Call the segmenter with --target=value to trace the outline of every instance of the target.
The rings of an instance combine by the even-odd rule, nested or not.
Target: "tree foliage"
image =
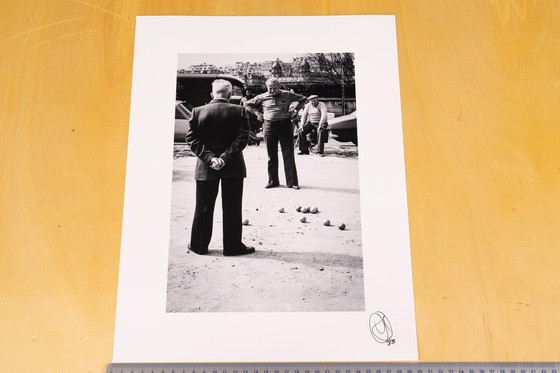
[[[353,83],[355,74],[354,59],[354,53],[308,53],[305,57],[310,65],[318,67],[319,71],[312,71],[305,73],[311,76],[319,74],[327,79],[334,84],[349,84]]]

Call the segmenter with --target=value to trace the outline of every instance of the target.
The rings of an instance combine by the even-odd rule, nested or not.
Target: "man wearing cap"
[[[306,135],[310,133],[314,130],[316,131],[318,139],[318,153],[322,155],[324,154],[324,150],[325,134],[329,134],[326,131],[328,127],[327,118],[327,110],[326,105],[322,102],[320,102],[317,95],[312,95],[308,97],[308,102],[305,106],[301,119],[300,127],[298,131],[299,145],[299,155],[309,154],[309,147],[310,145]]]
[[[293,128],[291,120],[306,102],[306,97],[302,95],[280,89],[280,85],[277,78],[271,78],[266,81],[267,92],[263,93],[244,103],[247,110],[255,114],[260,121],[264,119],[263,126],[264,138],[267,150],[268,158],[268,182],[265,188],[273,188],[279,186],[278,167],[278,143],[280,143],[283,159],[286,183],[289,188],[299,189],[299,186],[295,162]],[[290,105],[294,102],[298,102],[292,111]]]

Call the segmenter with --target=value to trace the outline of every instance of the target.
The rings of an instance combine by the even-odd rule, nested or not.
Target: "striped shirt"
[[[305,107],[302,115],[301,122],[302,127],[308,121],[313,124],[317,124],[321,125],[327,122],[327,110],[326,105],[322,102],[318,102],[318,106],[313,106],[311,102],[305,105]]]

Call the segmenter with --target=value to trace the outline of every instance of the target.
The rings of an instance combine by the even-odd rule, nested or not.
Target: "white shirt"
[[[306,123],[308,118],[311,123],[315,124],[319,123],[319,126],[327,122],[327,110],[326,105],[322,102],[318,102],[318,106],[314,106],[310,101],[305,107],[302,115],[301,122],[302,127]]]

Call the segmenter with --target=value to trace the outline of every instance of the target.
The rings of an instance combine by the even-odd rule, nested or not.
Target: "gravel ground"
[[[208,255],[201,256],[188,252],[187,246],[190,235],[195,198],[194,165],[196,160],[186,145],[175,145],[174,161],[167,301],[167,312],[279,312],[364,311],[364,295],[357,147],[330,140],[326,147],[324,158],[315,154],[296,157],[301,189],[295,190],[284,187],[264,189],[266,182],[266,151],[263,145],[246,147],[244,153],[249,173],[244,185],[244,218],[250,222],[243,229],[244,243],[257,249],[255,254],[239,257],[223,257],[221,246],[221,210],[216,208],[214,232]],[[295,211],[298,206],[319,209],[315,214]],[[338,225],[343,223],[346,229],[338,230]],[[331,221],[328,227],[323,223],[327,220]]]

